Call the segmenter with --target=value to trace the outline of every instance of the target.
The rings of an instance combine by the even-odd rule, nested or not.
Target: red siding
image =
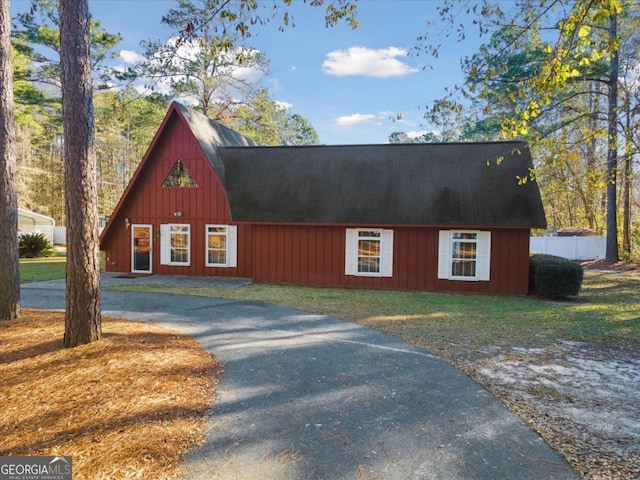
[[[232,224],[225,191],[216,174],[190,130],[176,114],[164,123],[161,135],[157,136],[103,237],[101,247],[105,253],[106,271],[131,272],[131,228],[125,228],[125,218],[132,224],[150,224],[153,228],[152,273],[158,274],[242,277],[253,278],[256,282],[289,284],[485,293],[507,293],[526,294],[528,289],[529,229],[493,229],[491,239],[491,281],[452,281],[437,279],[439,229],[435,227],[394,227],[393,276],[388,278],[351,276],[345,275],[346,226],[238,225],[237,268],[205,267],[205,225],[210,224]],[[160,241],[158,236],[160,225],[169,223],[191,224],[191,266],[160,265]],[[195,188],[168,188],[160,186],[179,157],[199,185]],[[174,212],[182,212],[182,216],[175,216]]]
[[[252,277],[256,282],[286,284],[296,284],[437,291],[460,291],[474,293],[489,293],[500,294],[507,293],[526,294],[528,289],[528,268],[529,230],[492,230],[491,251],[491,281],[461,281],[441,280],[437,278],[438,240],[438,228],[412,227],[394,228],[393,278],[365,277],[345,275],[345,227],[333,226],[295,226],[255,225],[253,229],[254,237],[254,268]]]
[[[116,216],[111,219],[113,223],[108,236],[102,239],[101,249],[105,252],[105,266],[107,271],[131,272],[131,230],[124,227],[126,218],[131,224],[149,224],[153,226],[152,273],[159,274],[208,276],[252,277],[252,238],[250,226],[238,225],[238,268],[205,267],[205,230],[207,224],[232,224],[224,189],[214,171],[188,127],[175,116],[165,126],[163,134],[155,144],[135,178],[135,188],[130,189]],[[159,233],[160,225],[170,223],[191,224],[190,267],[160,265],[160,246]],[[179,157],[198,185],[194,188],[169,188],[160,186]],[[174,212],[181,212],[182,216],[175,216]]]

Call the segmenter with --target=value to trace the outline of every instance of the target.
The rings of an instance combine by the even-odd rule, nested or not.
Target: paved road
[[[330,318],[264,304],[196,297],[104,291],[102,295],[103,315],[163,323],[197,338],[203,346],[225,363],[224,373],[212,411],[206,444],[186,457],[188,479],[295,480],[382,479],[386,480],[489,479],[579,479],[562,457],[480,385],[444,362],[408,344],[360,326]],[[64,309],[63,282],[44,282],[22,286],[22,307]],[[201,282],[206,280],[154,276],[145,281],[157,282]],[[117,279],[112,276],[103,280],[103,286],[120,282],[143,283],[145,279]]]

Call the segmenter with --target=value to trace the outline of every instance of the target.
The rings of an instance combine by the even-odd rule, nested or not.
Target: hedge
[[[529,294],[552,298],[559,298],[564,297],[577,296],[581,288],[584,274],[582,266],[575,262],[564,258],[546,254],[534,254],[530,256],[529,277]]]

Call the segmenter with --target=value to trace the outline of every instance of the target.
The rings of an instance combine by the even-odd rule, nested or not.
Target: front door
[[[152,273],[152,225],[134,225],[132,227],[132,273]]]

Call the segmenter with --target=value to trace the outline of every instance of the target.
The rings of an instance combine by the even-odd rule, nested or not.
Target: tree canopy
[[[634,135],[638,130],[637,102],[621,87],[637,76],[638,54],[638,6],[624,0],[549,0],[539,1],[521,0],[508,5],[486,1],[447,0],[439,6],[440,28],[444,25],[446,34],[463,39],[472,25],[487,39],[475,55],[463,59],[462,67],[467,79],[425,112],[426,127],[437,131],[436,140],[450,139],[450,135],[443,135],[446,125],[438,127],[438,119],[433,117],[434,110],[441,116],[443,106],[454,123],[461,121],[454,137],[458,140],[521,138],[531,143],[539,160],[535,177],[540,183],[552,226],[572,226],[585,223],[596,231],[605,230],[607,235],[607,259],[618,259],[618,215],[625,219],[622,238],[630,238],[630,193],[633,159],[636,155]],[[437,56],[439,47],[434,29],[419,37],[415,51]],[[461,14],[476,14],[468,26],[457,21]],[[622,190],[625,196],[624,208],[620,210],[617,199]],[[624,145],[623,168],[619,166],[619,151]],[[630,255],[631,241],[626,241],[625,255]],[[457,119],[463,107],[465,113]]]

